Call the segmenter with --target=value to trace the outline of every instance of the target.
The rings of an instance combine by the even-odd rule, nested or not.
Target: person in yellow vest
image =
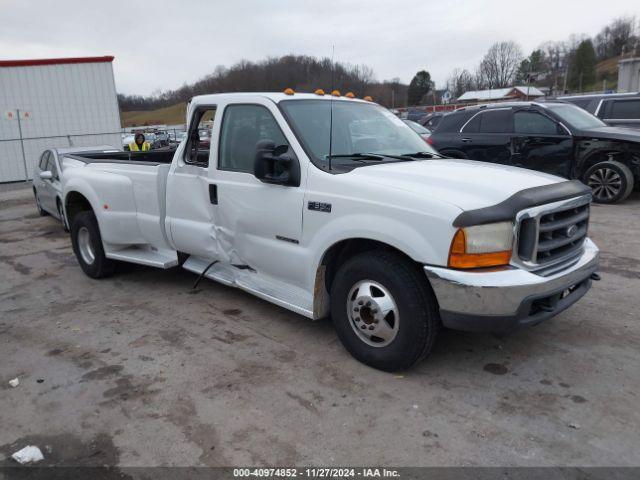
[[[135,141],[129,144],[129,151],[135,151],[139,152],[140,151],[144,152],[150,150],[150,146],[149,142],[145,141],[145,136],[141,133],[137,133],[134,138]]]

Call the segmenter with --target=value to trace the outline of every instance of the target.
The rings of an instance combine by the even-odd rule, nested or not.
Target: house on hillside
[[[544,93],[534,86],[517,86],[506,88],[472,91],[466,92],[457,99],[457,103],[493,103],[503,101],[520,101],[531,100],[544,97]]]

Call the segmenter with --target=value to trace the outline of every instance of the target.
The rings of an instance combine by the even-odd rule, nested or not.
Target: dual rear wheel
[[[111,275],[115,269],[115,262],[105,257],[98,224],[94,213],[90,211],[83,211],[74,216],[71,228],[71,237],[73,250],[80,265],[85,274],[92,278],[98,279]]]

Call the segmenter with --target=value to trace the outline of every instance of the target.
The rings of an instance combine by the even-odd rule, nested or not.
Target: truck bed
[[[168,149],[148,152],[82,152],[65,155],[63,159],[63,184],[66,191],[76,191],[90,200],[100,227],[105,255],[109,258],[165,268],[175,265],[177,261],[176,253],[169,245],[165,229],[166,203],[166,184],[171,162],[175,151]]]
[[[175,151],[173,148],[166,150],[158,150],[146,152],[130,152],[126,151],[110,152],[84,152],[76,154],[70,154],[64,156],[81,161],[84,163],[118,163],[152,165],[171,164]]]

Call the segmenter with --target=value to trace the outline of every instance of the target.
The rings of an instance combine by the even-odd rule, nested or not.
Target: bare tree
[[[447,89],[453,96],[457,98],[467,91],[472,90],[476,88],[474,76],[466,69],[455,69],[450,75],[447,81]]]
[[[479,71],[476,78],[487,88],[501,88],[513,85],[519,65],[523,58],[522,50],[518,44],[512,41],[505,41],[496,43],[492,45],[483,59],[479,67]]]
[[[638,41],[638,34],[636,18],[632,16],[621,17],[614,20],[600,31],[600,32],[594,39],[594,44],[598,58],[605,59],[620,55],[624,52],[628,52],[634,48]]]

